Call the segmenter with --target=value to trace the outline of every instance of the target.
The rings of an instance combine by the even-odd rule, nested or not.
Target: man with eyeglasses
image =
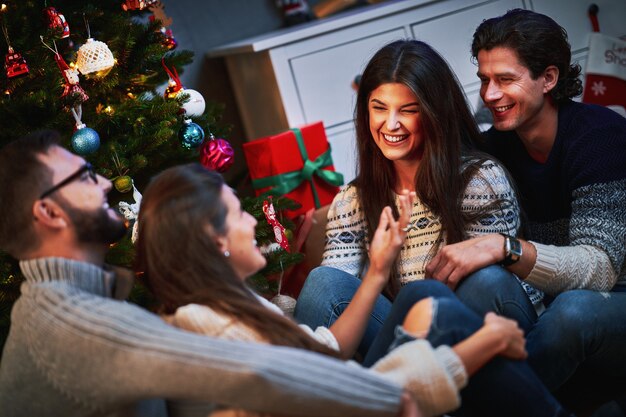
[[[398,386],[363,368],[303,350],[267,345],[231,342],[185,332],[167,325],[158,317],[136,306],[123,302],[132,287],[132,275],[103,265],[108,245],[123,237],[126,230],[123,220],[106,202],[112,182],[95,173],[91,165],[60,146],[57,132],[42,131],[13,142],[0,149],[0,247],[18,259],[26,280],[21,289],[22,294],[13,307],[11,330],[4,349],[0,371],[0,413],[3,417],[32,416],[138,416],[138,403],[149,398],[171,398],[213,402],[256,411],[305,416],[419,416],[417,405]],[[155,416],[154,409],[145,415]]]

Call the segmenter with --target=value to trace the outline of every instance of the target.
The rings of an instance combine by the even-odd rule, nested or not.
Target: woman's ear
[[[212,238],[215,243],[216,246],[220,252],[223,252],[228,250],[228,240],[226,236],[224,235],[218,235],[210,224],[206,224],[205,227],[205,232]]]
[[[68,226],[68,221],[65,213],[58,204],[48,199],[37,199],[33,205],[33,213],[35,221],[48,227],[55,228],[63,228]]]
[[[555,87],[558,81],[559,77],[559,70],[556,66],[552,65],[547,67],[544,71],[543,75],[544,79],[544,86],[543,93],[548,93]]]

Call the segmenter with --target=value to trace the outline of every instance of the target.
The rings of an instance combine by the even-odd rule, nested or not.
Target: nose
[[[101,185],[102,189],[107,193],[111,190],[112,186],[112,182],[108,179],[98,174],[97,173],[98,180],[98,184]]]
[[[485,102],[496,101],[502,97],[502,93],[497,83],[490,81],[487,85],[483,87],[483,92],[482,97]]]
[[[387,118],[387,124],[386,126],[387,130],[392,131],[397,129],[401,126],[400,125],[397,115],[395,112],[390,112]]]

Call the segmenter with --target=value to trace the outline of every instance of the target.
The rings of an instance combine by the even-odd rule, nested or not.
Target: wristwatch
[[[514,237],[511,236],[504,233],[499,233],[505,238],[504,243],[504,248],[505,256],[500,265],[506,266],[511,265],[519,261],[522,255],[522,246],[520,241]]]

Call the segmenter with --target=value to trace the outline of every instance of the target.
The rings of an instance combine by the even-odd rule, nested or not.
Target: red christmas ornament
[[[160,31],[163,35],[163,40],[161,43],[163,46],[169,50],[172,50],[176,48],[178,44],[176,40],[173,36],[173,34],[172,30],[168,28],[162,27]]]
[[[53,7],[48,7],[43,10],[44,16],[50,29],[54,29],[61,28],[62,32],[61,38],[65,38],[69,37],[70,33],[69,26],[64,16],[60,13]]]
[[[286,251],[288,252],[290,251],[289,244],[288,240],[285,234],[285,229],[283,225],[277,220],[275,210],[271,201],[271,196],[269,201],[264,199],[263,206],[263,211],[268,222],[272,226],[274,233],[276,242]]]
[[[122,8],[124,11],[133,10],[142,10],[149,7],[158,1],[154,0],[125,0],[123,4],[122,3]]]
[[[175,68],[169,69],[165,63],[164,56],[162,59],[162,65],[170,78],[168,85],[164,93],[164,98],[175,98],[177,95],[183,88],[182,82],[181,82],[176,69]]]
[[[6,73],[8,78],[14,78],[20,76],[25,75],[29,73],[29,69],[25,59],[24,59],[20,53],[14,51],[12,47],[9,46],[7,55],[5,57],[5,67]]]
[[[176,48],[178,44],[176,40],[173,35],[173,31],[165,26],[161,26],[159,30],[163,38],[161,42],[162,45],[169,50],[172,50]],[[161,18],[165,18],[164,12],[161,5],[161,9],[156,9],[158,8],[153,9],[156,13],[148,18],[150,22],[154,22],[157,18],[157,11],[160,16],[159,21],[163,23],[163,19],[162,21]]]
[[[78,104],[82,104],[90,98],[88,96],[79,84],[79,74],[78,70],[69,67],[60,54],[55,53],[54,58],[64,78],[64,89],[61,98],[66,105],[73,107]]]
[[[202,145],[200,152],[200,160],[203,166],[212,170],[219,172],[225,172],[234,164],[234,152],[229,142],[220,138],[217,139],[210,133],[209,140]]]

